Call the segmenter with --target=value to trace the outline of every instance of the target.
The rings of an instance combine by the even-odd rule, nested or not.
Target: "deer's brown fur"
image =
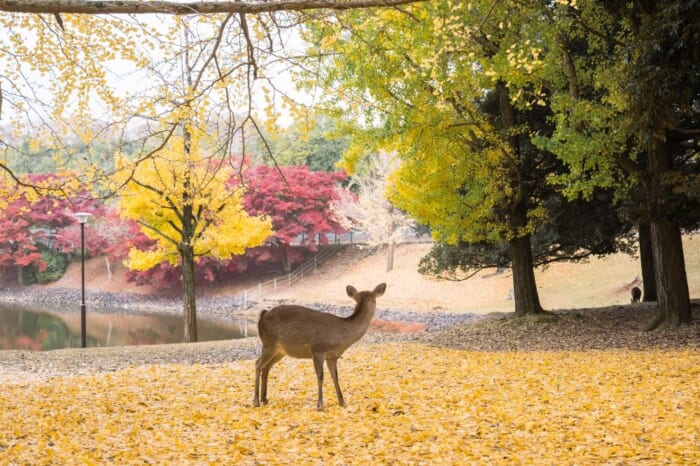
[[[639,303],[641,299],[642,295],[642,290],[638,287],[636,286],[631,289],[631,303]]]
[[[341,317],[295,305],[282,305],[261,313],[258,325],[259,335],[262,342],[262,354],[256,362],[254,406],[267,403],[267,382],[270,368],[285,356],[297,358],[307,358],[313,360],[318,382],[318,409],[323,410],[322,384],[323,380],[323,363],[326,362],[334,384],[340,406],[345,405],[338,381],[337,361],[346,350],[366,333],[376,309],[376,299],[384,294],[387,285],[382,283],[372,291],[357,291],[353,286],[347,286],[346,293],[357,302],[354,311],[349,317]]]

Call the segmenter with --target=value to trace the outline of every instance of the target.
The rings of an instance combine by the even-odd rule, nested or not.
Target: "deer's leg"
[[[328,359],[327,362],[328,368],[334,384],[337,396],[340,406],[345,407],[345,405],[341,390],[339,385],[337,367],[337,359]]]
[[[318,384],[318,398],[317,409],[322,412],[323,409],[323,396],[322,391],[323,375],[324,353],[314,353],[313,356],[314,367],[316,372]]]
[[[268,376],[271,369],[273,365],[280,361],[284,356],[283,354],[278,354],[261,370],[261,391],[260,395],[262,404],[268,404],[267,394],[267,390]]]
[[[260,392],[260,385],[261,375],[266,367],[269,374],[269,369],[268,365],[274,358],[276,354],[273,349],[272,351],[263,346],[262,352],[261,356],[257,359],[256,363],[255,378],[255,390],[254,399],[253,403],[255,407],[260,407],[260,400],[259,396]],[[264,393],[266,394],[267,387],[265,385],[263,388]],[[264,378],[265,384],[267,380],[267,377]]]
[[[254,398],[253,402],[255,408],[260,406],[259,395],[260,369],[261,361],[262,360],[262,356],[256,361],[255,378],[255,389]]]

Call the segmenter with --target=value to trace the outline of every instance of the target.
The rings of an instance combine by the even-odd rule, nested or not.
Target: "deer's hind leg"
[[[269,372],[272,365],[280,360],[284,355],[279,353],[274,349],[263,346],[262,355],[256,360],[255,382],[254,406],[259,408],[261,399],[263,403],[267,403],[267,381]],[[260,384],[262,378],[262,388]]]
[[[284,358],[284,354],[277,353],[274,357],[262,370],[261,375],[261,394],[260,392],[261,399],[262,404],[268,404],[267,393],[268,376],[272,366]]]
[[[322,391],[323,377],[323,366],[325,357],[323,353],[314,353],[312,356],[315,370],[316,372],[318,384],[318,396],[317,409],[322,412],[323,409],[323,395]]]

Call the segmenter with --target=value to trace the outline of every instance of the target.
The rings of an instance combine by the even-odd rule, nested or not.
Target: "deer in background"
[[[636,286],[634,286],[631,290],[631,303],[639,303],[641,299],[642,293],[642,292],[640,288]]]
[[[376,299],[384,294],[387,285],[383,283],[376,286],[373,291],[357,291],[353,286],[347,286],[346,293],[357,302],[354,311],[349,317],[341,317],[295,305],[282,305],[261,313],[258,325],[259,336],[262,342],[262,354],[256,362],[254,406],[267,403],[267,382],[271,367],[285,356],[312,359],[316,373],[318,385],[318,410],[323,410],[323,400],[322,389],[324,360],[326,362],[334,384],[339,404],[345,406],[338,380],[337,361],[346,350],[366,333],[376,309]]]

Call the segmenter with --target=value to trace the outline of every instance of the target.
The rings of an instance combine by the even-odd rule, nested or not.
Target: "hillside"
[[[420,311],[443,310],[455,312],[489,313],[495,311],[513,311],[513,301],[508,298],[512,285],[512,274],[508,271],[498,274],[493,270],[485,271],[469,280],[461,282],[438,281],[421,275],[416,271],[419,260],[430,248],[430,244],[408,244],[399,246],[396,250],[394,271],[384,273],[384,250],[371,255],[353,253],[351,249],[327,261],[311,275],[294,284],[291,288],[280,287],[276,294],[267,294],[266,299],[274,301],[282,300],[307,304],[322,303],[348,305],[350,301],[345,294],[345,286],[350,284],[360,289],[369,289],[382,282],[388,283],[387,293],[381,298],[379,307]],[[570,263],[554,264],[536,273],[541,302],[546,309],[566,309],[629,304],[629,286],[641,272],[637,259],[621,254],[599,259],[595,258],[586,263],[574,264]],[[86,289],[94,291],[123,292],[146,294],[157,294],[161,291],[126,283],[124,266],[113,264],[111,277],[103,258],[94,258],[86,262]],[[700,233],[683,238],[691,298],[700,298]],[[237,294],[246,289],[255,288],[260,279],[254,277],[241,280],[234,284],[202,287],[199,291],[204,296],[224,296]],[[62,287],[75,288],[80,287],[80,263],[73,263],[63,278],[42,288]],[[180,293],[177,286],[168,293]]]

